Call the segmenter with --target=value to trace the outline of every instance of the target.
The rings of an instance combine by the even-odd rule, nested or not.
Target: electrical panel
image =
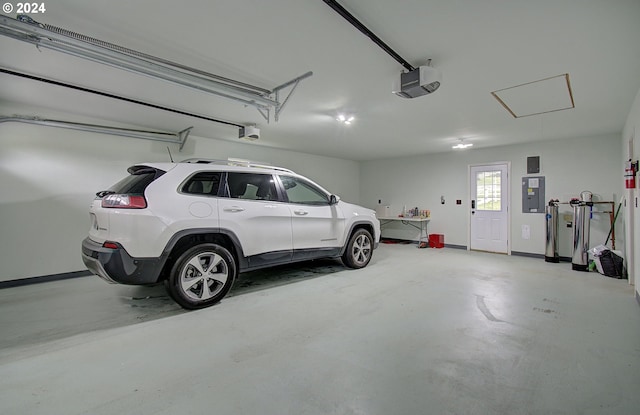
[[[545,213],[545,176],[530,176],[522,178],[522,213]]]
[[[532,157],[527,157],[527,174],[533,174],[540,173],[540,156],[530,156]]]

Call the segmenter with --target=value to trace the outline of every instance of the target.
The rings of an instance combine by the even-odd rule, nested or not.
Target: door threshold
[[[498,254],[505,255],[509,255],[509,253],[508,252],[504,252],[492,251],[476,249],[470,248],[470,251],[486,253]]]

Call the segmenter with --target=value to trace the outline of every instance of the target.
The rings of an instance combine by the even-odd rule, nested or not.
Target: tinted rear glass
[[[191,177],[182,187],[181,190],[184,193],[213,196],[217,196],[221,179],[221,172],[200,172]]]
[[[139,170],[121,180],[110,188],[109,190],[119,194],[143,194],[147,186],[156,179],[165,173],[163,170],[149,168],[147,169]]]

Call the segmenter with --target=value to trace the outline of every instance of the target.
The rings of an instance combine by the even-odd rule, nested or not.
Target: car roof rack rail
[[[194,158],[190,158],[182,161],[182,163],[203,164],[210,164],[223,165],[236,166],[249,167],[269,169],[292,173],[294,173],[292,170],[281,167],[271,165],[267,163],[253,161],[242,159],[230,158],[226,160],[218,159]]]

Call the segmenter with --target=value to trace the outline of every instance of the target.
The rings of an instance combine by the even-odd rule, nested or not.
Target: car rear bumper
[[[164,262],[161,258],[135,258],[130,256],[124,248],[118,245],[118,249],[105,248],[100,244],[93,241],[89,238],[85,238],[82,243],[82,258],[84,263],[88,270],[108,282],[133,285],[139,285],[152,284],[158,282]]]

